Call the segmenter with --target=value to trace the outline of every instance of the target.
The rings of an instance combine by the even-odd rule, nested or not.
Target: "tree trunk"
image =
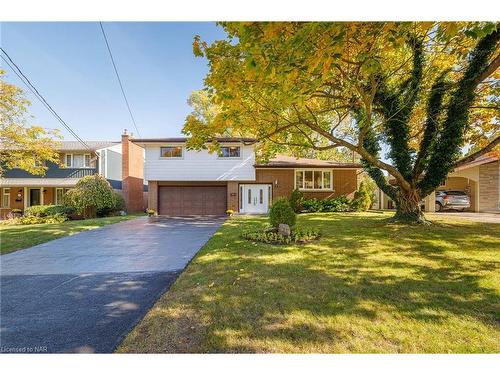
[[[395,216],[390,221],[411,224],[429,224],[425,217],[421,208],[421,199],[419,194],[416,189],[407,191],[401,189],[398,193],[395,202],[396,208],[396,212]]]

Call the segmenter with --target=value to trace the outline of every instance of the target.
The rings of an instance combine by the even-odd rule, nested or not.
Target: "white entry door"
[[[271,194],[271,185],[263,185],[249,184],[247,185],[240,185],[240,190],[242,206],[241,211],[243,213],[264,214],[268,212],[269,206],[269,201]]]

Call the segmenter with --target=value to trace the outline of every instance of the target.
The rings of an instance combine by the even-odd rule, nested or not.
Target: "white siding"
[[[219,158],[216,153],[210,153],[206,150],[196,151],[183,149],[183,158],[177,159],[168,159],[160,158],[160,147],[165,146],[172,146],[168,144],[162,145],[156,144],[154,145],[146,145],[145,150],[145,180],[152,181],[218,181],[241,180],[255,180],[255,168],[254,170],[255,156],[253,146],[247,146],[240,144],[241,149],[240,158]],[[232,146],[237,145],[232,142]]]
[[[121,143],[115,145],[102,149],[98,150],[101,156],[100,174],[106,178],[111,180],[122,181],[122,147]]]

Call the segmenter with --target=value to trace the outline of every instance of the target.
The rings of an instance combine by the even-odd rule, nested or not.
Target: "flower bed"
[[[273,228],[269,228],[264,230],[260,231],[247,232],[243,233],[243,238],[248,240],[261,242],[271,244],[302,244],[310,242],[315,240],[319,238],[320,234],[318,230],[309,228],[304,229],[296,228],[292,230],[290,236],[285,236],[279,233],[277,229]]]

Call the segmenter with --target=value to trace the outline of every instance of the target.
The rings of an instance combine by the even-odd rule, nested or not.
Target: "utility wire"
[[[120,78],[111,50],[105,31],[103,27],[102,22],[99,22],[100,27],[107,47],[116,76],[127,107],[133,124],[136,131],[140,138],[140,133],[133,115],[127,98]]]
[[[59,115],[50,105],[22,71],[19,67],[1,46],[0,49],[7,58],[1,55],[2,58],[7,64],[11,69],[28,88],[35,96],[46,108],[75,138],[81,144],[87,149],[94,152],[76,133]]]

